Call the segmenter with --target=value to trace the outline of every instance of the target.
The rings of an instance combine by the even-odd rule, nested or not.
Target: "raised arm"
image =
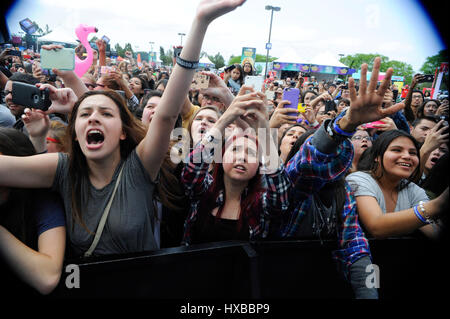
[[[194,73],[195,69],[189,69],[176,65],[173,71],[160,103],[155,113],[150,125],[146,136],[137,147],[137,153],[147,171],[152,179],[156,178],[169,145],[170,135],[189,89]],[[224,0],[218,1],[208,0],[204,0],[199,5],[185,45],[179,57],[186,61],[198,61],[204,36],[209,25],[214,19],[231,11],[242,4],[245,0]]]

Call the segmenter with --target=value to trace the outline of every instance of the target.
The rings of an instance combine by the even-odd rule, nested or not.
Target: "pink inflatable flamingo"
[[[76,28],[75,32],[82,45],[86,48],[87,55],[86,59],[82,60],[75,56],[75,67],[74,71],[78,77],[82,77],[88,70],[92,64],[93,60],[93,50],[88,42],[87,37],[90,33],[94,33],[98,32],[98,29],[94,27],[81,24]]]

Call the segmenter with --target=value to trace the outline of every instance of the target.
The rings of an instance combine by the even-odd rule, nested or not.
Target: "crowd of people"
[[[426,98],[416,87],[423,75],[415,75],[404,100],[391,80],[393,70],[389,68],[383,81],[378,82],[381,59],[375,58],[370,81],[366,79],[368,64],[361,65],[361,80],[317,81],[300,73],[297,78],[266,78],[261,89],[245,85],[244,76],[255,74],[251,63],[232,65],[222,74],[196,69],[205,32],[212,21],[241,5],[244,0],[231,1],[204,1],[199,6],[186,42],[172,68],[154,68],[146,61],[140,67],[128,51],[127,60],[117,63],[106,56],[105,42],[98,40],[92,68],[80,78],[72,71],[53,69],[50,75],[41,68],[38,53],[26,52],[29,58],[9,56],[9,48],[0,53],[4,105],[0,105],[0,256],[22,280],[44,294],[51,292],[58,284],[65,258],[96,256],[157,250],[161,248],[227,240],[290,239],[333,239],[338,244],[333,256],[352,288],[356,298],[378,298],[377,288],[366,287],[366,267],[373,262],[368,239],[404,235],[412,235],[440,241],[446,233],[448,202],[448,99],[437,100]],[[31,84],[50,94],[51,106],[46,111],[14,103],[14,83]],[[191,84],[195,71],[209,77],[208,88],[193,90]],[[297,88],[302,109],[282,97],[288,88]],[[58,50],[62,46],[48,45],[44,50]],[[84,51],[81,46],[75,52],[82,57]]]

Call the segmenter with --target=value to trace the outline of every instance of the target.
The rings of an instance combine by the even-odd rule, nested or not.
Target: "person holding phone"
[[[154,219],[153,196],[159,171],[169,146],[170,135],[187,94],[198,61],[205,32],[212,21],[242,5],[245,0],[225,1],[206,0],[199,3],[185,46],[178,59],[164,94],[147,131],[130,112],[119,94],[111,91],[88,91],[78,99],[71,89],[57,89],[48,85],[41,85],[40,89],[49,89],[52,103],[48,113],[57,112],[71,113],[68,128],[68,153],[45,154],[29,157],[0,156],[0,184],[10,187],[27,188],[51,187],[61,194],[65,206],[68,237],[73,256],[103,255],[155,250],[157,245],[152,225]],[[103,215],[108,227],[99,222]],[[101,235],[94,238],[94,233]]]
[[[238,91],[239,92],[244,80],[244,73],[242,68],[240,64],[235,64],[230,67],[226,69],[224,78],[224,82],[228,85],[227,86],[233,94],[233,95],[237,95]]]

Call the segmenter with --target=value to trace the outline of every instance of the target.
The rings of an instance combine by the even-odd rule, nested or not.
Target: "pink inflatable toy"
[[[98,29],[94,27],[81,24],[74,30],[77,36],[81,43],[86,49],[87,56],[86,59],[82,60],[75,56],[75,67],[74,71],[78,77],[82,77],[88,70],[92,64],[93,60],[93,50],[88,42],[87,37],[90,33],[94,33],[98,32]]]

